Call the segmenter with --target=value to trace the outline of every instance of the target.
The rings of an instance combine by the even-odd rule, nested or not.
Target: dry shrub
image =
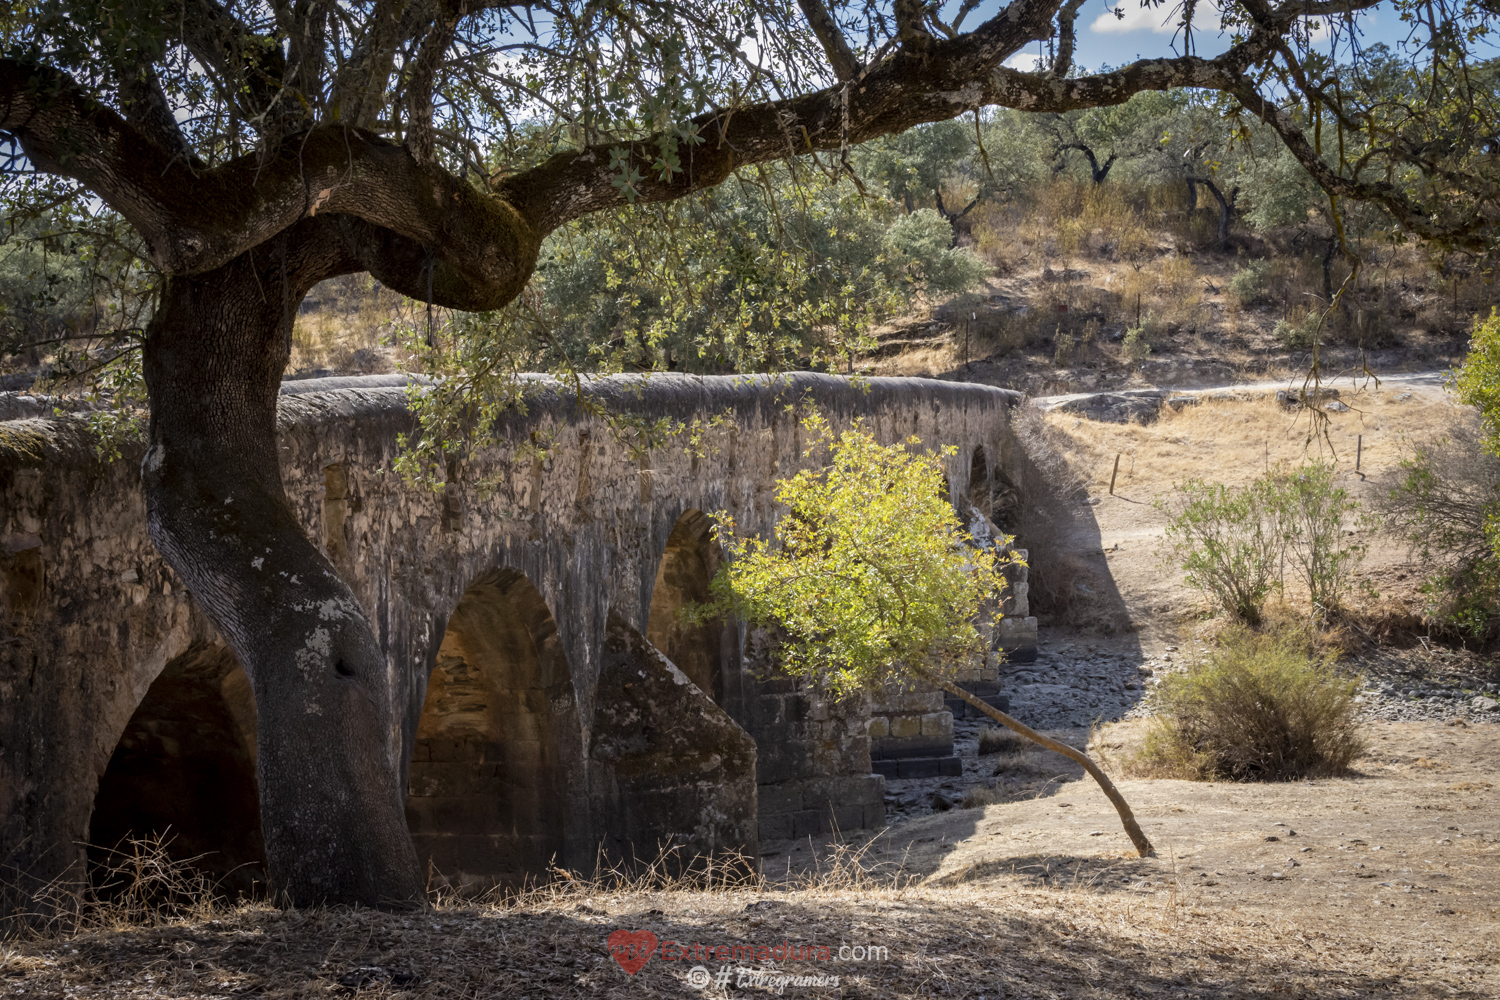
[[[12,912],[0,925],[0,936],[23,929],[42,934],[76,934],[86,930],[115,928],[120,926],[153,927],[179,921],[207,920],[223,909],[227,901],[218,879],[195,866],[201,857],[173,858],[170,834],[153,833],[143,838],[130,838],[105,854],[101,863],[92,866],[86,881],[71,873],[29,892],[30,907]]]
[[[1157,775],[1212,780],[1289,780],[1342,773],[1366,749],[1356,720],[1358,680],[1339,673],[1331,656],[1317,654],[1307,635],[1295,632],[1261,633],[1236,628],[1225,633],[1218,648],[1203,662],[1163,679],[1156,696],[1158,713],[1132,763],[1135,770]]]
[[[992,202],[983,202],[970,213],[970,231],[976,252],[1001,275],[1009,274],[1014,268],[1015,260],[1019,255],[1013,245],[1017,214],[1009,207]]]
[[[985,728],[980,734],[978,742],[978,754],[982,756],[996,754],[1017,754],[1028,750],[1033,744],[1007,729]]]
[[[965,809],[983,808],[990,805],[1007,801],[1006,797],[997,789],[985,786],[974,786],[965,793],[960,806]]]

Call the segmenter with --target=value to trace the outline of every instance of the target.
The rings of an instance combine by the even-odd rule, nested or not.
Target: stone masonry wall
[[[445,494],[409,488],[392,471],[398,435],[413,430],[401,380],[390,376],[286,384],[278,420],[288,501],[312,538],[321,542],[364,606],[387,656],[398,725],[382,748],[405,772],[411,768],[432,674],[453,614],[472,585],[502,571],[526,578],[544,608],[564,681],[548,726],[558,802],[536,844],[560,844],[558,863],[591,868],[599,846],[618,833],[594,806],[592,731],[597,710],[619,694],[599,684],[610,613],[644,635],[666,539],[686,513],[728,510],[744,530],[767,533],[776,518],[775,481],[803,466],[803,437],[793,404],[816,404],[838,428],[859,417],[883,442],[917,436],[958,448],[949,470],[952,496],[968,490],[972,455],[982,448],[989,468],[1003,468],[1017,450],[1007,419],[1017,395],[990,387],[916,379],[867,379],[857,384],[831,376],[797,375],[776,379],[671,377],[599,379],[587,390],[609,409],[704,430],[701,448],[687,448],[688,434],[648,451],[614,433],[563,385],[536,378],[525,413],[507,412],[496,426],[502,444],[465,459]],[[80,868],[90,833],[97,789],[134,713],[169,663],[220,645],[217,635],[147,539],[136,449],[113,462],[99,458],[80,417],[0,420],[0,882],[0,911],[22,900],[35,885]],[[879,781],[870,777],[865,720],[800,692],[762,688],[731,670],[723,689],[724,709],[756,740],[762,797],[802,832],[829,803],[844,828],[879,822]],[[787,735],[806,742],[801,764],[768,744]],[[768,775],[781,790],[765,796]]]

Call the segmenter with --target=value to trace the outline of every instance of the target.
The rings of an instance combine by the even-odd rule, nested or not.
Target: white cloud
[[[1159,6],[1144,6],[1137,0],[1115,0],[1123,17],[1116,17],[1113,9],[1099,17],[1088,26],[1090,31],[1102,34],[1121,34],[1139,31],[1149,31],[1156,34],[1170,36],[1178,31],[1177,23],[1180,15],[1180,4],[1163,4]],[[1221,30],[1220,10],[1214,5],[1203,4],[1194,14],[1195,33],[1199,31],[1214,32]]]
[[[1029,73],[1037,71],[1043,59],[1041,53],[1031,52],[1019,52],[1004,61],[1004,65],[1013,69]]]

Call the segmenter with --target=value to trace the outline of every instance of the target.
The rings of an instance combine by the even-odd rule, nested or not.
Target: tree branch
[[[1129,805],[1100,767],[1085,753],[1039,733],[1012,717],[991,706],[951,681],[919,666],[911,666],[912,672],[950,694],[961,699],[989,717],[1029,740],[1079,763],[1096,781],[1114,806],[1125,830],[1141,857],[1155,856],[1154,848],[1136,821]]]
[[[1072,62],[1076,43],[1074,26],[1077,14],[1085,0],[1068,0],[1057,14],[1058,35],[1057,52],[1053,65],[1048,72],[1050,76],[1060,79],[1066,78],[1072,67]]]
[[[164,93],[157,75],[149,64],[134,72],[122,73],[119,91],[120,102],[125,114],[125,120],[143,136],[161,149],[186,163],[196,166],[202,165],[181,130]]]
[[[821,43],[836,78],[840,81],[853,80],[860,70],[859,62],[835,20],[822,0],[798,0],[799,6],[807,20],[810,27]]]
[[[34,64],[0,59],[0,131],[11,133],[37,168],[81,181],[134,226],[146,242],[148,256],[163,273],[185,275],[214,269],[303,219],[321,214],[345,214],[389,231],[379,249],[406,261],[420,256],[420,275],[381,277],[407,294],[463,309],[493,309],[515,297],[531,273],[542,235],[505,202],[453,177],[436,164],[418,162],[409,151],[364,131],[323,125],[211,170],[197,170],[148,141],[114,111],[89,99],[65,74]]]
[[[1384,180],[1364,181],[1339,175],[1323,160],[1291,117],[1272,101],[1263,97],[1248,79],[1235,77],[1219,88],[1231,94],[1249,111],[1276,131],[1285,146],[1324,190],[1332,195],[1376,203],[1388,211],[1404,229],[1423,238],[1445,241],[1454,247],[1485,253],[1488,244],[1478,234],[1491,222],[1481,213],[1469,213],[1464,221],[1443,224],[1413,203],[1393,184]]]

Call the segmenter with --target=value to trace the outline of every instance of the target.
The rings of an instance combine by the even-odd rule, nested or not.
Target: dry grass
[[[410,321],[413,317],[413,303],[397,293],[378,285],[366,275],[350,275],[322,283],[309,296],[294,322],[290,371],[325,369],[342,373],[384,373],[394,371],[397,353],[390,343],[393,324],[404,319]]]
[[[1287,410],[1270,397],[1250,400],[1205,401],[1176,410],[1164,406],[1159,420],[1150,425],[1097,423],[1059,412],[1046,414],[1047,439],[1091,490],[1107,490],[1115,454],[1122,455],[1117,491],[1130,495],[1144,487],[1154,494],[1176,482],[1195,477],[1240,486],[1283,464],[1296,465],[1311,458],[1333,462],[1340,473],[1354,472],[1357,436],[1363,436],[1362,472],[1371,476],[1397,468],[1404,455],[1402,440],[1436,437],[1458,422],[1470,418],[1467,410],[1453,403],[1448,396],[1429,392],[1399,402],[1396,397],[1413,391],[1398,385],[1354,394],[1344,390],[1343,401],[1352,408],[1346,413],[1328,414],[1326,427],[1316,425],[1306,410]]]
[[[422,913],[399,915],[343,908],[284,912],[262,904],[221,909],[210,916],[155,925],[91,930],[61,938],[13,942],[0,952],[0,981],[19,994],[81,998],[254,996],[288,998],[346,995],[410,997],[678,997],[694,995],[686,980],[694,964],[718,972],[718,960],[652,958],[632,977],[611,958],[606,938],[615,930],[642,930],[685,945],[828,945],[832,961],[745,962],[778,975],[839,976],[838,987],[787,989],[787,993],[862,997],[1104,997],[1170,994],[1189,997],[1332,996],[1423,996],[1436,986],[1446,996],[1485,997],[1483,954],[1420,955],[1393,943],[1329,927],[1304,927],[1260,915],[1198,908],[1183,873],[1170,875],[1166,892],[1106,893],[1095,877],[1063,862],[1054,885],[1026,888],[1009,879],[968,870],[923,887],[890,879],[858,887],[832,878],[817,884],[708,890],[567,881],[500,905],[440,905]],[[872,962],[836,961],[839,946],[887,948]],[[747,991],[711,985],[702,995],[721,997]]]
[[[980,734],[978,740],[978,754],[982,756],[994,754],[1014,754],[1029,748],[1030,742],[1007,729],[985,728]]]
[[[1322,251],[1331,235],[1311,226],[1253,235],[1237,224],[1232,253],[1217,250],[1217,206],[1201,199],[1196,212],[1188,213],[1186,186],[1110,181],[1102,186],[1066,177],[1026,190],[1007,205],[982,204],[970,215],[969,236],[978,252],[996,267],[997,276],[1025,278],[1050,270],[1078,269],[1085,274],[1074,294],[1091,299],[1107,324],[1134,325],[1137,315],[1153,314],[1168,332],[1217,330],[1254,336],[1265,347],[1276,322],[1326,299],[1348,274],[1348,263],[1335,257],[1325,275]],[[1348,308],[1332,317],[1324,338],[1329,342],[1380,348],[1455,333],[1496,300],[1492,280],[1457,258],[1438,263],[1419,246],[1389,247],[1365,244],[1358,248],[1364,261],[1360,279],[1345,296]],[[1272,264],[1258,308],[1246,311],[1226,292],[1228,282],[1247,260],[1267,258]],[[1042,306],[1032,279],[1032,304]]]

